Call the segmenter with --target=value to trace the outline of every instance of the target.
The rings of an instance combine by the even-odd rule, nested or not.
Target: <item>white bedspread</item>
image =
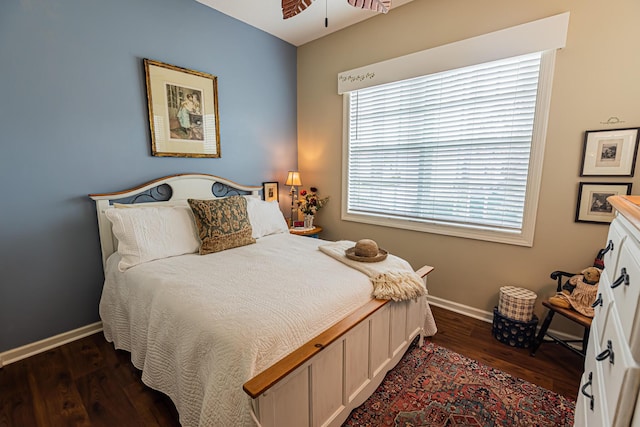
[[[133,364],[143,371],[142,378],[147,385],[170,396],[178,409],[182,426],[251,426],[250,399],[242,389],[242,384],[349,313],[371,299],[372,286],[367,276],[321,253],[316,247],[324,241],[285,234],[262,237],[255,244],[203,256],[193,254],[153,261],[133,267],[121,274],[117,268],[118,257],[115,253],[107,262],[106,277],[100,307],[105,337],[119,348],[131,352]]]

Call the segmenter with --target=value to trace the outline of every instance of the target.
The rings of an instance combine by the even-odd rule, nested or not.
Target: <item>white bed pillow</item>
[[[247,198],[247,210],[252,229],[252,237],[256,239],[268,235],[288,232],[288,225],[280,209],[277,201],[266,202],[257,198]]]
[[[118,241],[118,252],[122,258],[118,265],[119,271],[124,271],[138,264],[158,259],[198,252],[200,242],[191,210],[188,206],[174,206],[172,207],[146,207],[139,209],[126,209],[110,208],[104,211],[106,216],[112,224],[112,231]]]

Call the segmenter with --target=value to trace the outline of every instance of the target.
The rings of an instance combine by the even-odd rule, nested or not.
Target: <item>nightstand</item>
[[[297,230],[292,228],[289,230],[291,234],[315,238],[318,238],[319,233],[322,232],[323,228],[319,226],[315,226],[314,228],[306,230]]]

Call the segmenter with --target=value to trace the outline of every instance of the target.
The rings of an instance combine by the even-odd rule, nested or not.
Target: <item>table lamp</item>
[[[295,216],[297,208],[295,205],[296,197],[296,186],[300,186],[302,185],[300,177],[300,173],[297,171],[289,171],[285,185],[291,186],[290,192],[291,198],[291,226],[294,226]]]

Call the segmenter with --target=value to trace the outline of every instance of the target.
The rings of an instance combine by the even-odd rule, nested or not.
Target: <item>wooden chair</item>
[[[535,353],[543,342],[555,342],[584,357],[586,352],[591,324],[592,319],[572,309],[559,307],[552,305],[547,298],[541,304],[549,310],[535,339],[530,352],[530,356],[535,356]],[[548,332],[548,329],[553,318],[556,313],[578,324],[584,328],[584,331],[582,340],[564,340]],[[552,279],[557,280],[557,292],[561,292],[563,278],[569,278],[575,275],[574,273],[569,273],[562,271],[553,271],[550,276]],[[577,348],[570,343],[581,343],[581,348]],[[545,341],[545,336],[551,339],[553,341]]]

